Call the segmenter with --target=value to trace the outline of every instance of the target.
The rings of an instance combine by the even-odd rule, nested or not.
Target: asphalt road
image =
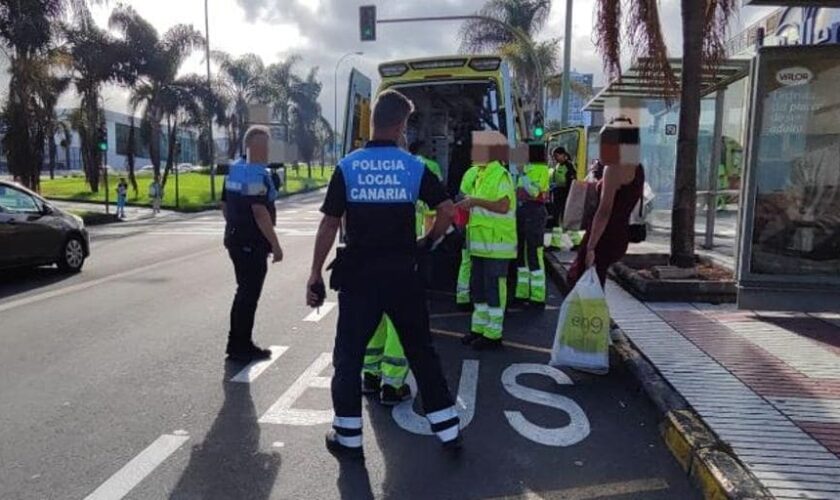
[[[660,440],[654,410],[627,373],[617,370],[604,377],[562,372],[545,366],[560,298],[555,290],[545,313],[511,311],[507,325],[509,344],[502,352],[476,353],[463,347],[456,337],[467,330],[468,316],[455,310],[445,293],[430,296],[437,345],[453,391],[459,388],[466,447],[457,459],[443,454],[432,437],[414,434],[424,427],[409,403],[392,412],[369,400],[365,405],[365,464],[340,464],[322,448],[331,412],[327,382],[336,311],[326,306],[317,316],[302,302],[321,193],[283,200],[278,225],[287,260],[270,268],[257,319],[256,342],[274,348],[279,356],[268,363],[251,368],[224,362],[223,352],[234,276],[221,243],[222,219],[217,212],[93,228],[93,253],[81,275],[67,277],[52,269],[2,274],[0,287],[0,499],[181,499],[550,498],[682,499],[699,497]]]

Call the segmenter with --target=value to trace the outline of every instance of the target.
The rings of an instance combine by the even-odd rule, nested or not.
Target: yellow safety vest
[[[470,196],[474,198],[490,201],[496,201],[508,196],[510,203],[508,213],[501,214],[478,207],[471,208],[468,230],[469,249],[471,256],[495,259],[512,259],[516,257],[517,249],[516,216],[515,212],[516,204],[514,185],[510,174],[507,169],[498,162],[491,162],[478,173],[473,190]]]

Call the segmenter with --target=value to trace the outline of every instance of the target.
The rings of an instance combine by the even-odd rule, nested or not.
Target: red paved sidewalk
[[[731,306],[712,306],[704,304],[642,303],[610,282],[607,292],[611,314],[628,337],[721,439],[727,443],[752,473],[778,498],[813,498],[840,499],[840,320],[837,316],[824,318],[801,314],[763,313],[737,311]]]
[[[726,368],[755,392],[766,399],[824,446],[840,457],[840,328],[823,320],[807,316],[767,317],[751,312],[705,311],[690,310],[658,310],[659,315],[675,329]],[[827,357],[835,358],[835,367],[827,367],[813,376],[800,372],[814,369],[809,358],[799,352],[803,349],[824,349]],[[789,354],[787,362],[768,351],[763,345],[771,349],[788,349]],[[747,335],[738,332],[751,332]]]

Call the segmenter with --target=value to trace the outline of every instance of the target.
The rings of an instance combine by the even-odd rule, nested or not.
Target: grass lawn
[[[48,198],[65,200],[97,202],[104,202],[104,186],[100,183],[100,192],[92,193],[83,176],[41,180],[41,195]],[[180,209],[186,211],[200,210],[214,205],[210,196],[210,176],[198,173],[186,173],[179,175],[179,189]],[[328,166],[323,173],[321,167],[312,167],[312,179],[307,178],[307,168],[301,167],[298,173],[289,167],[285,186],[280,195],[294,194],[308,189],[326,186],[334,168]],[[137,175],[138,189],[136,193],[129,186],[128,203],[136,205],[151,205],[148,194],[152,175]],[[175,176],[170,175],[166,185],[162,207],[175,209]],[[109,197],[112,202],[116,203],[116,186],[120,177],[109,174]],[[219,200],[224,176],[216,175],[216,195]]]

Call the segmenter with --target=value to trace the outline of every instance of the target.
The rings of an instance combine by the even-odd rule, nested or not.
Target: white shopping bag
[[[593,267],[586,271],[563,302],[558,319],[554,343],[549,364],[553,366],[566,366],[579,370],[599,374],[606,374],[609,369],[609,342],[610,318],[605,296],[595,268]]]

